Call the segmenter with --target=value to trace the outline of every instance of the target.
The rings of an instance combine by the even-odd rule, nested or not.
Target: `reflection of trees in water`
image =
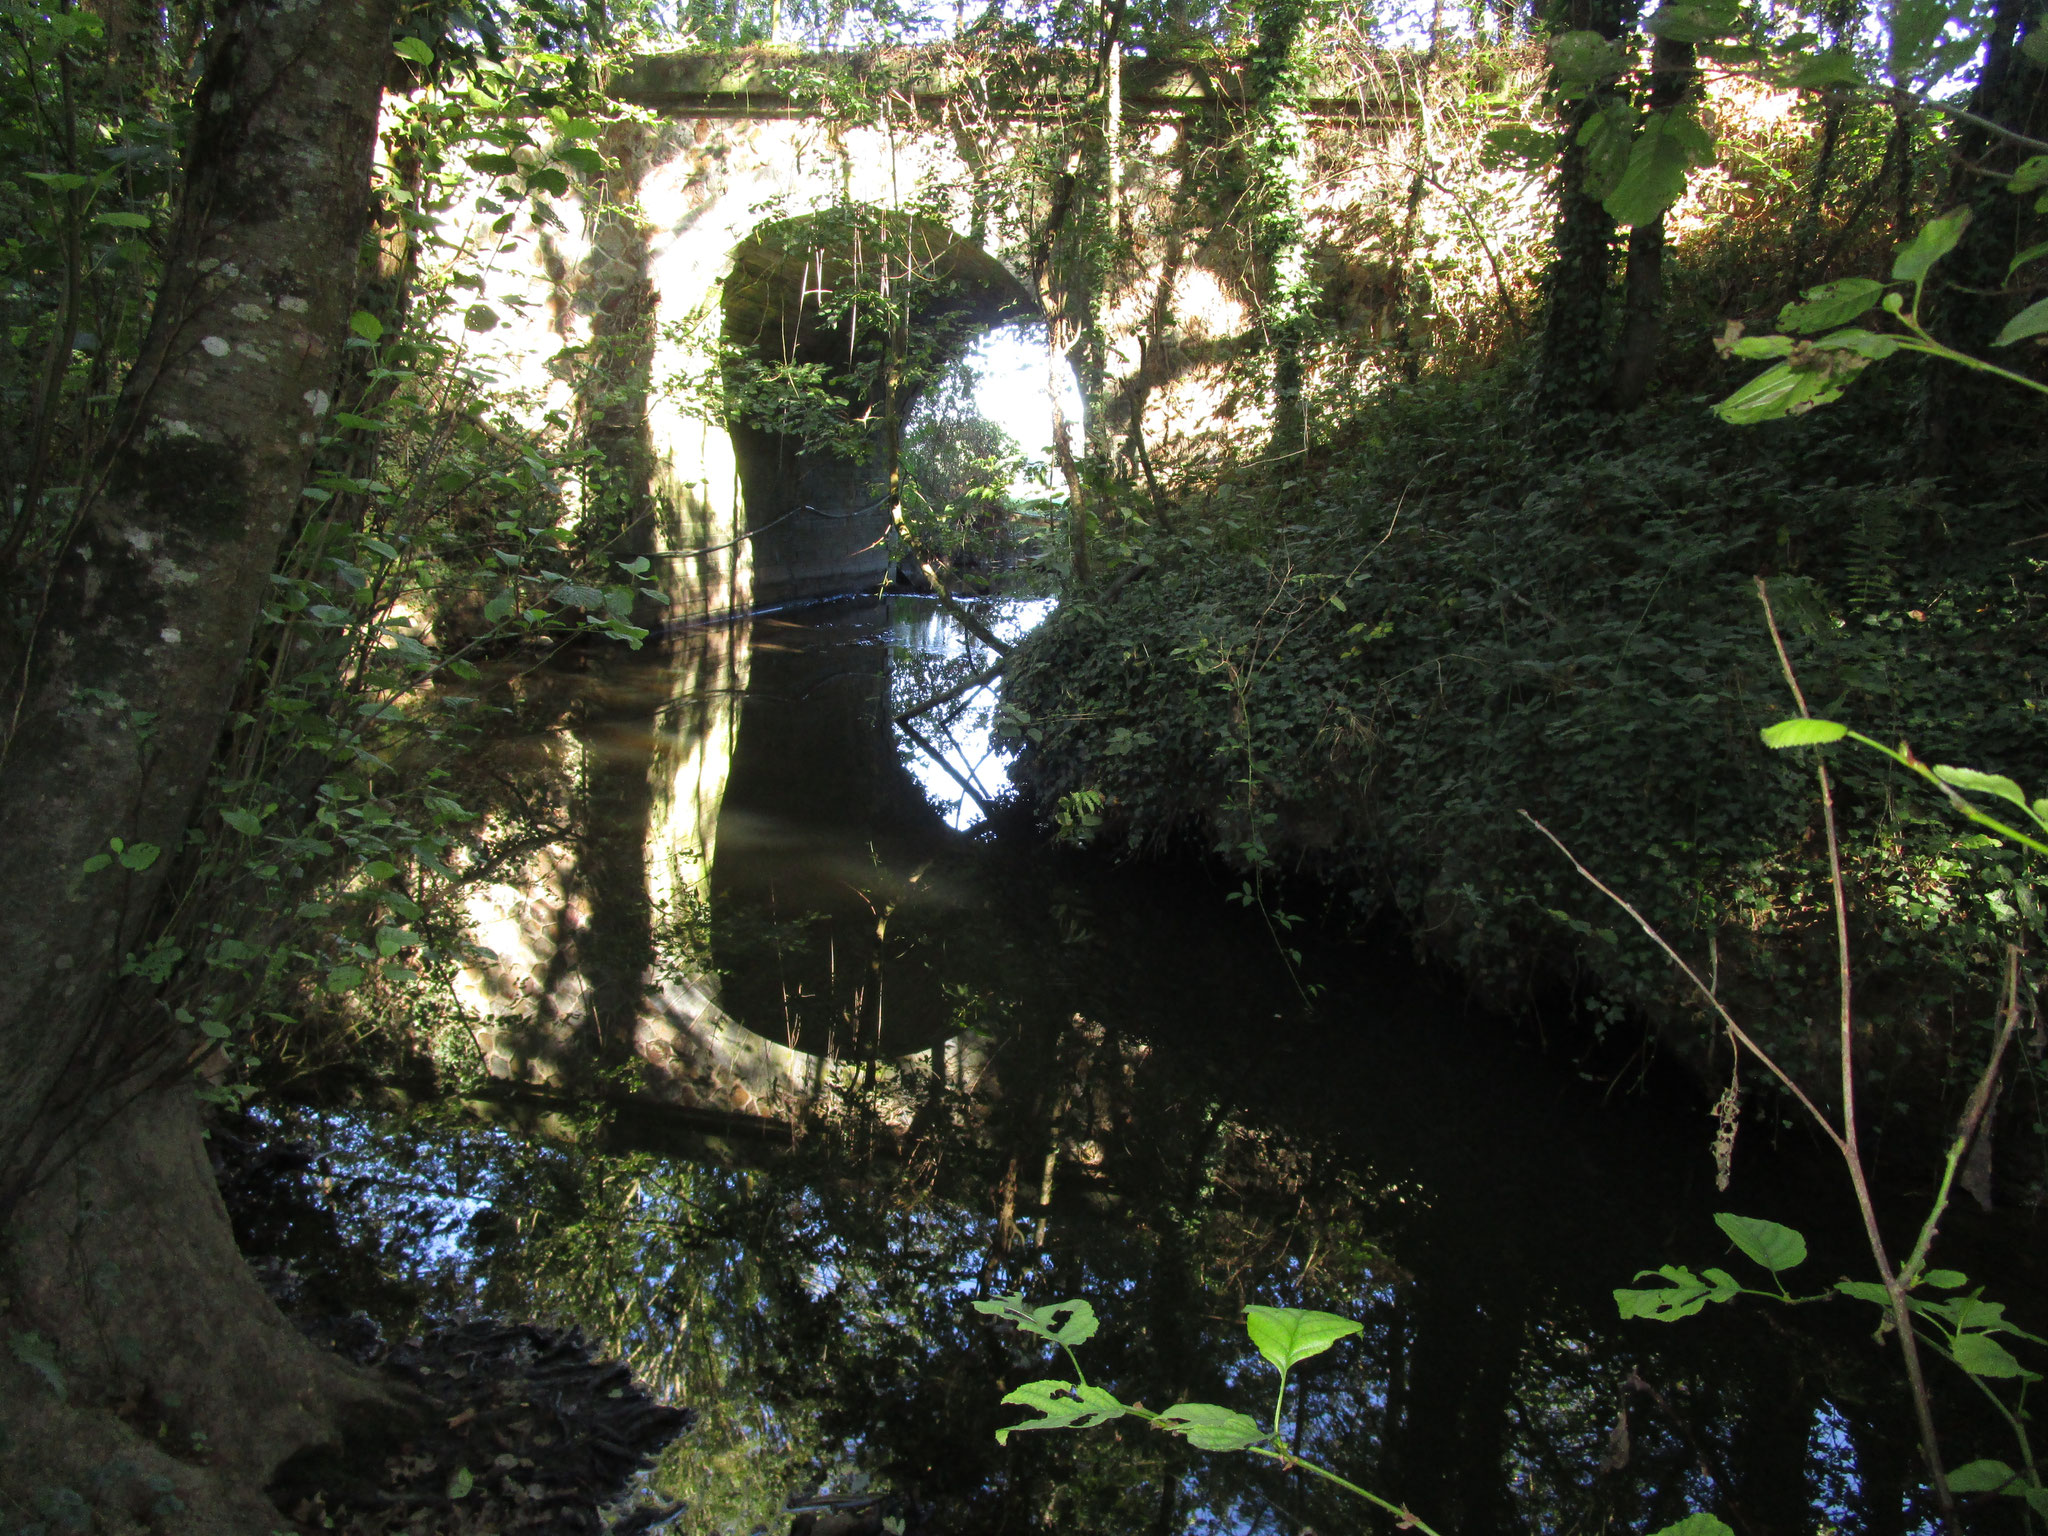
[[[1359,1316],[1366,1334],[1301,1372],[1287,1429],[1303,1450],[1348,1477],[1405,1499],[1445,1531],[1652,1529],[1709,1500],[1753,1533],[1813,1530],[1814,1426],[1829,1403],[1857,1465],[1879,1471],[1869,1489],[1848,1488],[1845,1530],[1900,1531],[1898,1466],[1911,1466],[1904,1425],[1861,1404],[1885,1396],[1888,1365],[1859,1339],[1732,1316],[1673,1330],[1617,1325],[1604,1287],[1627,1276],[1607,1249],[1518,1264],[1512,1237],[1468,1229],[1490,1217],[1423,1176],[1429,1157],[1366,1158],[1231,1060],[1070,1016],[1028,1015],[994,996],[980,1000],[1000,1043],[1001,1095],[977,1102],[938,1093],[905,1137],[879,1134],[856,1100],[783,1143],[684,1148],[670,1128],[592,1114],[553,1127],[554,1140],[425,1123],[380,1126],[393,1189],[408,1176],[439,1197],[384,1204],[392,1255],[446,1254],[438,1290],[500,1312],[576,1322],[704,1420],[663,1463],[666,1491],[693,1499],[693,1529],[748,1532],[786,1495],[856,1466],[934,1510],[935,1531],[1360,1530],[1354,1505],[1242,1458],[1204,1457],[1147,1432],[1023,1435],[996,1447],[1002,1390],[1062,1369],[972,1315],[967,1300],[998,1291],[1093,1297],[1104,1329],[1082,1352],[1090,1377],[1149,1407],[1193,1397],[1262,1410],[1271,1378],[1249,1355],[1237,1313],[1250,1300]],[[458,1183],[483,1209],[456,1250],[424,1233]],[[1039,1205],[1048,1153],[1054,1174],[1050,1206]]]

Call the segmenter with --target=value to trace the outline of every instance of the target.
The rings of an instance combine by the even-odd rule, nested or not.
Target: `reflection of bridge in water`
[[[886,941],[888,914],[902,909],[910,920],[960,899],[960,875],[978,848],[947,825],[899,759],[889,725],[890,607],[874,601],[835,606],[806,621],[763,617],[732,626],[686,632],[638,657],[608,656],[593,671],[551,680],[559,724],[522,744],[521,759],[564,805],[568,834],[469,890],[469,914],[488,953],[458,983],[486,1073],[504,1087],[669,1110],[718,1123],[791,1124],[855,1097],[880,1124],[901,1130],[932,1096],[972,1095],[993,1085],[983,1038],[952,1027],[940,988]],[[954,658],[964,672],[979,664],[971,653]]]

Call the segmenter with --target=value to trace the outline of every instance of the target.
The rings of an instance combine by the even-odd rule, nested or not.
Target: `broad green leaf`
[[[1934,265],[1954,248],[1972,217],[1971,210],[1965,206],[1931,220],[1896,255],[1891,275],[1895,281],[1922,282]]]
[[[245,836],[256,836],[260,834],[262,826],[261,818],[249,809],[227,809],[221,813],[223,822],[231,828]]]
[[[1646,1288],[1620,1288],[1613,1291],[1620,1317],[1672,1322],[1697,1314],[1710,1302],[1724,1302],[1739,1294],[1740,1286],[1725,1270],[1711,1269],[1702,1277],[1681,1266],[1668,1265],[1638,1275],[1655,1273],[1669,1282],[1666,1286]]]
[[[1899,342],[1897,337],[1856,328],[1835,331],[1816,340],[1811,344],[1818,349],[1834,349],[1850,351],[1872,360],[1879,360],[1892,355],[1898,350]]]
[[[487,622],[493,624],[500,623],[510,615],[514,606],[514,595],[508,590],[498,594],[486,603],[482,614]]]
[[[151,227],[151,221],[147,216],[129,212],[100,212],[93,217],[95,223],[117,228],[141,230]]]
[[[1954,1339],[1951,1350],[1957,1364],[1973,1376],[1995,1378],[2033,1377],[2002,1344],[1984,1333],[1965,1333]]]
[[[2025,810],[2029,807],[2027,799],[2015,781],[2002,775],[1988,774],[1976,770],[1945,765],[1937,765],[1932,769],[1937,778],[1958,789],[1995,795]]]
[[[1792,337],[1783,335],[1762,335],[1764,336],[1741,337],[1726,345],[1729,355],[1749,359],[1756,359],[1787,356],[1796,344]]]
[[[1952,1469],[1948,1473],[1947,1480],[1952,1491],[1960,1493],[2001,1492],[2016,1480],[2017,1474],[2007,1463],[1993,1459],[1980,1459]]]
[[[1548,48],[1551,63],[1561,82],[1570,85],[1592,85],[1615,77],[1626,67],[1627,61],[1621,50],[1597,31],[1577,30],[1564,33],[1552,39]]]
[[[2023,194],[2048,186],[2048,154],[2031,156],[2015,170],[2008,184],[2008,190],[2016,194]]]
[[[560,168],[553,166],[540,166],[528,171],[525,178],[528,190],[537,190],[557,196],[565,195],[569,190],[569,183],[566,175]]]
[[[1991,344],[1994,348],[2008,346],[2031,337],[2048,333],[2048,298],[2043,298],[2028,306],[2008,322]]]
[[[1831,721],[1806,718],[1791,718],[1765,728],[1760,733],[1763,744],[1774,749],[1825,744],[1841,740],[1848,734],[1847,727]]]
[[[1804,57],[1795,65],[1787,83],[1796,88],[1818,88],[1832,85],[1860,83],[1861,73],[1853,54],[1846,49],[1831,48]]]
[[[1775,1274],[1798,1267],[1807,1257],[1806,1242],[1802,1235],[1793,1229],[1770,1221],[1727,1213],[1716,1213],[1715,1222],[1743,1253]]]
[[[2021,42],[2020,49],[2021,55],[2037,66],[2048,69],[2048,32],[2044,32],[2037,23],[2026,35]]]
[[[156,844],[136,843],[117,850],[116,858],[122,866],[134,871],[141,871],[153,866],[162,851]]]
[[[349,322],[351,331],[359,337],[372,342],[380,340],[384,333],[384,325],[373,313],[359,310],[352,314]]]
[[[1791,415],[1797,415],[1840,397],[1843,384],[1816,370],[1795,369],[1788,363],[1781,363],[1754,378],[1712,408],[1717,416],[1731,425],[1750,425]]]
[[[554,600],[568,606],[589,610],[604,607],[605,596],[601,589],[579,584],[564,584],[552,593]]]
[[[446,1496],[451,1500],[459,1500],[466,1497],[474,1488],[474,1477],[466,1466],[458,1466],[449,1478],[446,1487]]]
[[[499,322],[496,311],[487,304],[479,302],[470,306],[464,311],[463,320],[466,329],[475,333],[486,333],[496,328]]]
[[[1618,221],[1635,227],[1656,221],[1683,193],[1689,171],[1701,160],[1703,148],[1710,148],[1699,125],[1687,113],[1652,113],[1631,146],[1628,163],[1613,191],[1604,200],[1604,208]]]
[[[1960,1288],[1968,1283],[1968,1277],[1961,1272],[1945,1269],[1936,1269],[1925,1272],[1921,1277],[1921,1283],[1934,1288],[1947,1290]]]
[[[1223,1452],[1240,1450],[1264,1442],[1269,1436],[1252,1417],[1214,1404],[1202,1403],[1181,1403],[1166,1410],[1158,1416],[1160,1427],[1185,1435],[1190,1444],[1200,1449]]]
[[[2048,255],[2048,242],[2042,242],[2021,251],[2010,263],[2005,277],[2009,281],[2020,268]]]
[[[328,991],[336,993],[346,992],[362,982],[365,973],[362,967],[354,965],[345,965],[332,968],[326,973],[325,986]]]
[[[606,169],[606,163],[600,153],[587,146],[570,144],[561,146],[557,151],[557,158],[582,174],[593,177],[602,175]]]
[[[1030,1382],[1006,1395],[1001,1402],[1037,1411],[1042,1417],[996,1430],[997,1442],[1006,1444],[1010,1434],[1018,1431],[1066,1428],[1087,1428],[1122,1416],[1126,1410],[1119,1400],[1103,1389],[1054,1380]]]
[[[1644,30],[1655,36],[1683,43],[1698,43],[1726,35],[1738,29],[1741,17],[1736,7],[1721,0],[1667,0],[1643,24]]]
[[[1324,1312],[1254,1306],[1245,1308],[1246,1329],[1252,1341],[1269,1363],[1284,1371],[1300,1361],[1322,1353],[1345,1338],[1364,1332],[1360,1322]]]
[[[430,46],[422,40],[414,37],[405,37],[394,41],[393,50],[395,54],[421,66],[432,66],[435,56]]]
[[[1886,1308],[1890,1306],[1889,1294],[1882,1285],[1876,1282],[1842,1280],[1836,1282],[1834,1288],[1839,1293]]]
[[[8,1341],[10,1352],[20,1361],[38,1374],[60,1402],[67,1399],[67,1383],[52,1345],[36,1331],[13,1332]]]
[[[1071,1348],[1093,1337],[1100,1326],[1092,1305],[1086,1298],[1066,1300],[1034,1308],[1025,1304],[1022,1292],[972,1303],[977,1311],[1008,1321],[1023,1331]]]
[[[1807,289],[1802,301],[1788,304],[1780,311],[1778,323],[1785,330],[1801,334],[1814,334],[1845,324],[1861,315],[1877,303],[1884,290],[1884,285],[1871,278],[1849,278]]]
[[[1717,1517],[1705,1512],[1697,1512],[1656,1532],[1653,1536],[1733,1536],[1731,1529]]]

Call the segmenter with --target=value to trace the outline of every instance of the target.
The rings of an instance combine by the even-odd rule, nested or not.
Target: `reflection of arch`
[[[784,415],[735,413],[730,428],[753,544],[755,602],[766,605],[877,588],[886,573],[889,482],[888,439],[924,382],[961,355],[979,332],[1037,313],[1028,291],[994,257],[934,220],[850,204],[760,226],[737,247],[723,290],[723,337],[727,345],[729,385],[757,375],[756,366],[796,368],[824,387],[846,426],[835,449]],[[877,310],[899,317],[895,330],[877,322]]]

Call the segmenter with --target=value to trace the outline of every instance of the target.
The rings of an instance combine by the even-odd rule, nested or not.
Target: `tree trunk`
[[[0,749],[0,840],[11,865],[0,909],[0,1219],[7,1223],[0,1275],[9,1332],[37,1335],[65,1386],[61,1401],[15,1349],[0,1357],[18,1414],[38,1409],[0,1463],[0,1484],[26,1488],[113,1447],[139,1463],[204,1450],[206,1465],[179,1463],[174,1481],[200,1524],[264,1532],[277,1523],[252,1492],[293,1449],[336,1433],[335,1401],[370,1395],[289,1331],[243,1270],[202,1153],[184,1041],[118,980],[123,958],[146,941],[165,873],[192,820],[272,570],[333,397],[364,235],[381,84],[389,63],[393,0],[242,1],[220,19],[198,87],[183,197],[151,326],[116,413],[109,457],[88,489],[15,695],[0,701],[13,725]],[[123,857],[87,873],[115,838]]]
[[[1614,409],[1627,410],[1641,404],[1654,380],[1663,339],[1665,226],[1663,216],[1630,230],[1624,281],[1623,328],[1611,399]],[[1690,96],[1696,76],[1694,45],[1659,37],[1653,47],[1651,88],[1647,105],[1651,113],[1679,110]]]

